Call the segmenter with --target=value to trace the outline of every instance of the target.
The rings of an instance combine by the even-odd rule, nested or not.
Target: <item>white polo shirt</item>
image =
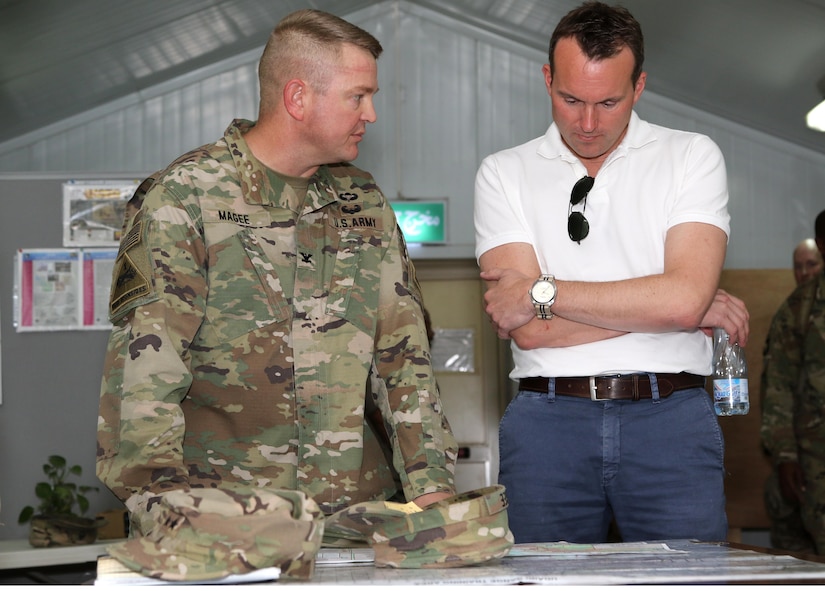
[[[604,163],[587,198],[584,213],[590,225],[589,235],[579,244],[569,238],[566,226],[572,186],[587,173],[585,167],[563,142],[554,123],[544,136],[484,158],[476,177],[475,200],[476,257],[497,246],[518,242],[533,244],[541,270],[562,280],[600,282],[647,276],[663,272],[666,233],[671,227],[688,221],[715,225],[729,235],[727,176],[723,156],[714,142],[704,135],[668,129],[645,122],[633,112],[626,137]],[[711,369],[711,339],[698,331],[661,333],[631,333],[615,338],[583,345],[526,351],[511,342],[515,365],[511,378],[603,375],[642,372],[689,372],[707,376]]]

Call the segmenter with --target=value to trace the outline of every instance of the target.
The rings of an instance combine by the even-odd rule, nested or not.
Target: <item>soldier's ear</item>
[[[308,86],[303,80],[297,79],[292,79],[285,85],[283,93],[283,99],[286,111],[295,119],[301,121],[305,118],[308,98]]]

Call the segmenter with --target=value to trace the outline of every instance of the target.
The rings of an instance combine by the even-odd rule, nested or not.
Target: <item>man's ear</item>
[[[307,87],[303,80],[297,79],[292,79],[285,85],[283,93],[283,98],[286,111],[294,118],[298,120],[303,120],[306,107],[306,103],[308,99],[307,92]]]
[[[646,82],[646,72],[642,71],[634,87],[634,100],[634,106],[641,96],[645,88]]]
[[[552,72],[549,64],[545,64],[542,66],[542,70],[546,88],[549,96],[551,94]]]

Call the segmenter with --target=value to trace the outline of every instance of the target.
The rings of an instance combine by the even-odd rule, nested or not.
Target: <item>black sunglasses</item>
[[[592,177],[586,175],[576,182],[571,192],[570,202],[568,212],[568,232],[570,239],[578,243],[589,235],[589,224],[582,212],[572,212],[573,206],[577,205],[584,200],[583,211],[586,207],[586,199],[596,180]]]

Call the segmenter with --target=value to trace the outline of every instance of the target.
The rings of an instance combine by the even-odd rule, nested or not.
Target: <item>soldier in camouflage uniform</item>
[[[145,534],[153,527],[152,510],[164,492],[204,487],[286,489],[303,491],[328,514],[358,502],[396,496],[393,467],[400,477],[404,498],[423,506],[454,494],[455,442],[443,412],[431,365],[420,289],[394,214],[371,175],[347,163],[355,158],[367,123],[376,120],[372,98],[377,89],[376,61],[382,48],[372,35],[330,14],[308,9],[286,17],[274,31],[259,63],[261,101],[258,122],[234,120],[221,140],[192,151],[145,181],[132,199],[114,273],[111,301],[112,332],[105,361],[98,426],[97,476],[128,506],[134,531]],[[391,440],[393,466],[388,465],[364,413],[369,374],[378,375],[386,387],[371,391]]]
[[[801,241],[794,250],[793,257],[793,267],[796,284],[799,285],[818,275],[825,270],[825,263],[814,238],[808,238]]]
[[[800,506],[803,525],[810,535],[817,553],[825,555],[825,427],[823,421],[825,410],[825,272],[799,286],[780,307],[773,319],[768,337],[765,358],[765,384],[761,433],[763,445],[770,455],[777,472],[781,493],[784,499]],[[815,223],[816,244],[825,256],[825,210],[817,216]]]
[[[778,471],[775,466],[766,481],[764,495],[766,510],[771,521],[770,538],[772,547],[801,552],[814,552],[813,541],[803,525],[798,501],[784,498],[780,488]],[[809,238],[800,242],[794,250],[792,259],[794,275],[797,286],[821,274],[825,269],[822,256],[814,239]],[[766,372],[763,366],[760,391],[763,397],[762,408],[764,408],[764,394],[766,390]],[[770,340],[766,338],[763,355],[768,353]]]

